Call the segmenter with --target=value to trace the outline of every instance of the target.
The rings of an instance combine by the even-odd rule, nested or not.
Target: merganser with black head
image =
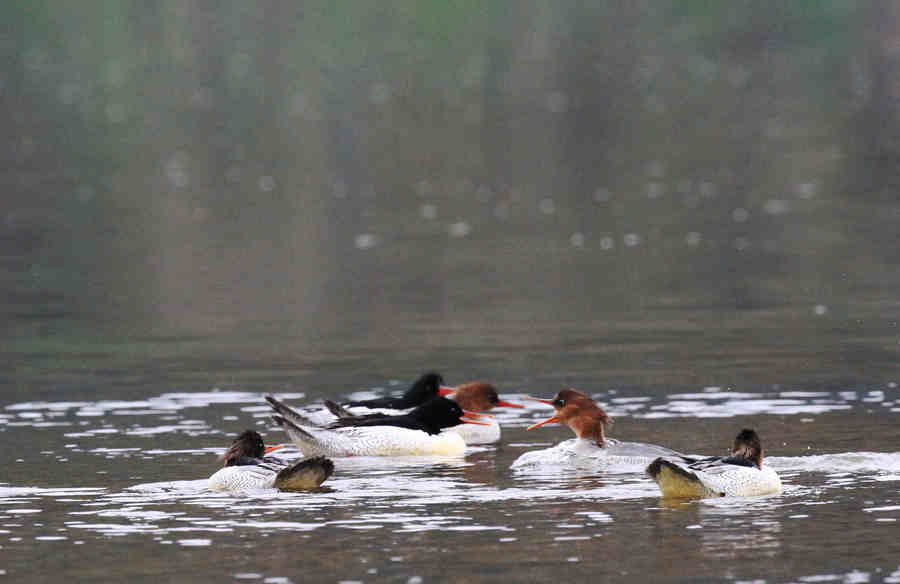
[[[246,430],[237,437],[222,457],[223,467],[208,479],[209,488],[220,491],[235,491],[255,489],[277,488],[286,491],[306,491],[318,488],[333,472],[333,463],[325,457],[308,458],[289,464],[265,455],[283,447],[282,445],[266,447],[260,434],[253,430]]]
[[[485,424],[469,418],[478,414],[466,414],[457,403],[442,397],[438,397],[406,414],[394,416],[356,418],[340,418],[329,427],[325,428],[310,426],[303,416],[271,395],[265,397],[276,413],[272,418],[288,435],[298,449],[306,455],[347,456],[387,456],[410,455],[459,454],[465,450],[465,443],[460,435],[452,433],[441,433],[442,429],[452,427],[462,423]]]
[[[335,416],[342,417],[335,410],[335,406],[347,416],[396,415],[405,413],[416,407],[421,405],[440,395],[443,390],[446,394],[454,389],[443,385],[443,378],[438,372],[428,372],[419,377],[402,396],[393,397],[387,396],[365,400],[358,400],[341,402],[339,406],[330,404],[328,408],[322,408],[318,406],[306,406],[296,410],[310,425],[325,426],[334,422]]]
[[[401,397],[383,397],[366,400],[359,400],[341,403],[346,408],[361,407],[372,409],[407,410],[421,405],[438,396],[444,382],[442,376],[434,371],[421,375]]]
[[[654,459],[661,456],[681,456],[678,452],[658,445],[621,441],[606,437],[605,429],[612,425],[612,418],[588,396],[572,388],[560,390],[553,399],[525,398],[552,406],[556,415],[530,426],[527,431],[555,422],[569,427],[576,435],[575,439],[565,441],[552,448],[524,453],[513,463],[512,468],[537,467],[545,465],[594,465],[643,468]]]
[[[735,496],[755,496],[779,493],[781,489],[781,481],[774,469],[763,464],[763,449],[758,435],[754,430],[745,428],[735,437],[730,456],[702,458],[686,457],[659,457],[647,467],[646,472],[657,482],[664,498],[693,498]]]

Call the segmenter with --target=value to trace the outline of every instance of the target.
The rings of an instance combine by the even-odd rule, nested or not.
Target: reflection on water
[[[440,575],[420,551],[444,546],[439,541],[452,535],[462,562],[503,565],[499,573],[516,574],[516,566],[478,552],[490,549],[530,566],[528,557],[569,565],[571,570],[628,570],[641,562],[696,562],[694,571],[677,568],[662,579],[675,580],[700,576],[752,579],[780,574],[766,567],[799,553],[807,556],[789,579],[850,578],[854,572],[814,570],[816,564],[840,565],[814,551],[824,531],[860,560],[858,576],[883,568],[888,579],[896,567],[882,565],[885,552],[873,555],[853,539],[860,533],[886,541],[900,517],[900,452],[802,452],[773,445],[767,459],[786,483],[782,495],[744,500],[662,501],[655,483],[635,469],[545,468],[516,474],[509,465],[520,454],[570,437],[568,430],[526,432],[522,429],[548,412],[533,402],[524,410],[497,410],[505,434],[501,444],[471,448],[463,457],[337,458],[335,475],[316,493],[289,493],[267,490],[228,494],[209,491],[205,484],[235,427],[256,426],[273,442],[279,437],[256,393],[233,391],[167,393],[137,401],[20,402],[3,407],[0,425],[18,454],[6,483],[0,484],[0,545],[13,553],[2,569],[25,576],[37,565],[54,563],[41,555],[52,546],[85,546],[101,554],[111,546],[166,546],[221,555],[249,544],[260,556],[245,563],[253,569],[222,574],[234,579],[331,579],[336,575],[357,580],[398,573],[426,578]],[[818,435],[826,451],[852,435],[861,436],[875,423],[890,422],[897,396],[894,389],[826,392],[734,392],[710,388],[699,392],[652,396],[605,392],[596,395],[627,429],[664,430],[660,443],[705,418],[710,434],[727,443],[734,426],[752,417],[767,427],[786,416],[800,427],[817,429],[817,416],[841,416],[841,436]],[[306,552],[342,557],[342,547],[354,556],[343,567],[312,562],[279,570],[278,549],[299,536]],[[267,552],[250,543],[260,538],[277,545]],[[276,454],[287,460],[298,455],[290,445]],[[301,404],[305,395],[296,391],[284,396]],[[646,559],[622,552],[631,546]],[[604,569],[594,561],[602,554]]]
[[[782,543],[782,510],[765,500],[752,500],[735,505],[733,501],[714,500],[705,501],[699,507],[698,523],[695,527],[701,540],[704,552],[712,557],[733,560],[742,556],[752,549],[754,554],[760,561],[775,556]]]

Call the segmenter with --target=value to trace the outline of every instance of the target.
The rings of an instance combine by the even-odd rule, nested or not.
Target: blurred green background
[[[637,383],[891,379],[897,366],[900,203],[895,191],[900,175],[900,11],[892,2],[804,1],[558,2],[415,2],[351,3],[167,1],[60,2],[9,0],[0,5],[0,123],[4,156],[0,221],[4,387],[15,392],[84,372],[184,369],[190,360],[234,360],[302,370],[350,361],[379,373],[472,359],[471,373],[524,376],[550,369]]]

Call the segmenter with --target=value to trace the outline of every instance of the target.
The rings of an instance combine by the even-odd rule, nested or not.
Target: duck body
[[[781,491],[781,481],[775,470],[765,464],[761,468],[737,464],[728,461],[729,456],[712,460],[708,459],[692,462],[683,459],[659,458],[652,462],[646,472],[657,482],[664,497],[681,498],[698,498],[732,496],[742,497],[775,494]]]
[[[363,456],[450,455],[463,454],[467,444],[460,435],[452,432],[430,435],[420,430],[391,426],[349,427],[333,429],[299,427],[282,418],[283,422],[275,421],[280,424],[296,447],[306,456],[322,455],[336,457]]]
[[[466,443],[460,435],[450,432],[440,432],[445,428],[461,423],[463,411],[456,403],[439,397],[405,415],[357,419],[352,417],[339,418],[327,428],[304,425],[304,419],[288,406],[271,396],[266,396],[267,400],[276,412],[272,419],[281,427],[299,450],[306,456],[322,455],[339,457],[350,456],[448,455],[463,453]]]
[[[642,470],[650,463],[661,456],[682,456],[677,452],[657,445],[634,442],[629,442],[606,438],[602,447],[591,439],[573,438],[562,442],[551,448],[526,452],[521,455],[512,463],[511,467],[520,469],[547,466],[556,466],[595,467],[599,469],[630,471]]]
[[[744,429],[736,436],[731,456],[702,458],[679,456],[665,456],[655,459],[646,469],[647,474],[657,482],[664,497],[681,498],[695,498],[733,496],[739,497],[768,495],[781,492],[781,481],[775,470],[763,463],[761,443],[754,430]]]

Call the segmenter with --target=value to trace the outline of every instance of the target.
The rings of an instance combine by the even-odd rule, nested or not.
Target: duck
[[[473,412],[484,412],[489,411],[496,407],[516,408],[521,409],[524,405],[501,400],[495,386],[485,381],[474,381],[451,387],[441,386],[439,394],[455,401],[466,411]],[[486,425],[463,424],[446,429],[445,432],[455,432],[460,434],[464,439],[467,445],[488,444],[499,442],[501,435],[500,424],[494,418],[488,418]]]
[[[467,412],[474,413],[486,412],[496,407],[525,408],[521,405],[501,400],[495,386],[485,381],[475,381],[452,387],[440,385],[439,394],[458,403]],[[484,424],[462,424],[444,429],[443,432],[452,432],[460,434],[467,445],[486,444],[496,443],[500,440],[501,432],[499,423],[492,417],[485,416]],[[325,406],[337,419],[364,418],[372,419],[387,416],[383,413],[363,414],[355,414],[339,404],[329,400],[324,400]]]
[[[440,386],[439,394],[455,401],[466,411],[481,412],[488,411],[496,407],[522,408],[526,406],[501,400],[495,386],[485,381],[475,381],[462,384],[456,387]]]
[[[730,456],[701,458],[683,457],[658,457],[646,469],[647,474],[658,484],[664,498],[699,498],[732,496],[741,497],[766,495],[780,493],[782,488],[780,478],[775,470],[763,463],[763,448],[758,434],[752,429],[744,428],[735,436]]]
[[[421,405],[434,398],[440,396],[442,391],[446,394],[452,392],[455,388],[445,386],[442,375],[433,371],[422,374],[408,389],[402,396],[396,397],[388,396],[364,400],[354,400],[341,402],[337,404],[349,415],[365,416],[374,414],[397,415],[407,412],[416,407]],[[300,414],[309,424],[324,426],[334,421],[335,415],[333,410],[324,409],[319,406],[307,406],[294,412]]]
[[[288,406],[271,395],[264,397],[276,413],[271,419],[285,431],[296,447],[306,456],[322,455],[336,457],[359,456],[440,455],[461,454],[467,448],[464,440],[458,433],[441,433],[441,430],[463,423],[482,425],[486,423],[470,418],[478,414],[465,413],[456,402],[443,397],[437,397],[405,414],[393,416],[374,416],[358,418],[340,418],[326,427],[310,426],[304,417]]]
[[[553,399],[525,398],[552,406],[555,410],[555,415],[528,427],[528,431],[553,423],[557,423],[568,426],[575,434],[575,439],[565,441],[552,448],[523,453],[512,464],[513,468],[533,467],[564,464],[613,466],[631,470],[643,470],[646,465],[661,456],[681,456],[679,452],[657,445],[622,441],[606,437],[605,428],[612,425],[613,419],[588,396],[572,388],[560,390]]]
[[[451,389],[443,385],[444,381],[442,376],[435,372],[429,372],[420,376],[406,392],[401,397],[383,397],[365,400],[346,401],[341,404],[344,408],[365,408],[371,410],[407,410],[421,405],[435,397],[439,396],[442,389]]]
[[[309,491],[317,488],[333,474],[334,462],[322,456],[306,458],[290,464],[265,455],[284,447],[280,445],[266,447],[260,433],[249,429],[238,435],[222,457],[223,467],[210,476],[207,483],[209,488],[216,491],[239,491],[274,488],[284,491]]]

